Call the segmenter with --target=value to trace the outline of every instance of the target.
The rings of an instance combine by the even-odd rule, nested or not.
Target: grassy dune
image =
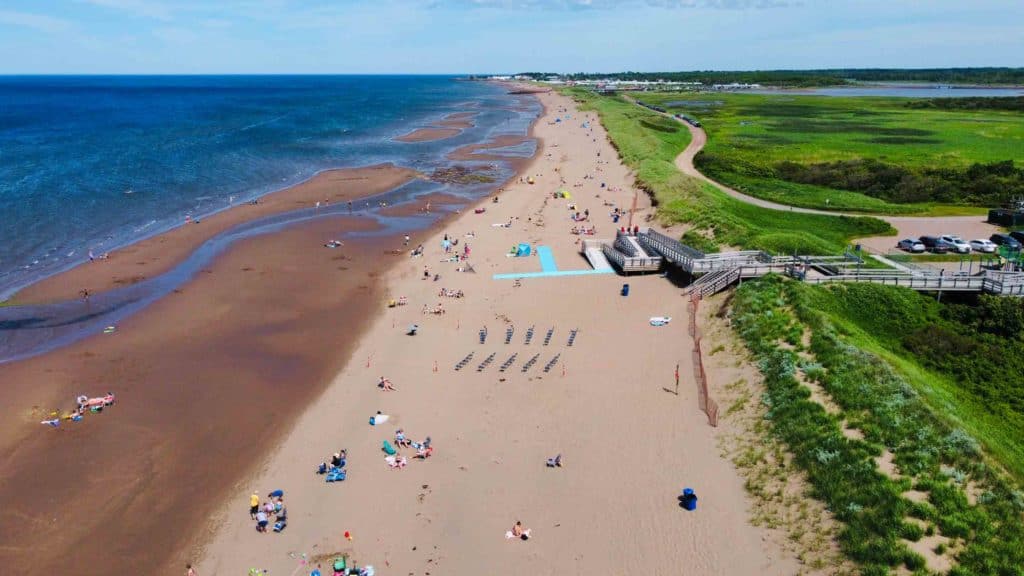
[[[783,212],[756,207],[731,198],[711,186],[682,174],[674,165],[674,159],[690,142],[689,132],[677,123],[616,97],[600,96],[584,90],[568,90],[568,94],[580,102],[584,109],[596,110],[623,160],[636,171],[639,184],[647,189],[657,203],[659,217],[667,223],[686,222],[694,227],[684,235],[688,244],[711,251],[723,245],[765,250],[778,253],[798,252],[819,254],[840,253],[852,238],[895,233],[887,224],[877,219],[864,217],[836,217]]]
[[[1020,574],[1024,559],[1024,495],[1018,482],[1024,472],[1020,422],[1020,372],[1004,388],[1006,400],[986,396],[984,387],[973,387],[921,366],[926,360],[904,346],[901,337],[934,325],[957,329],[939,317],[938,305],[908,290],[866,285],[820,288],[771,276],[738,288],[733,311],[734,326],[758,361],[768,391],[764,399],[774,434],[786,444],[811,481],[814,496],[824,501],[844,527],[838,539],[845,554],[860,565],[862,574],[886,574],[899,567],[924,575],[943,554],[955,560],[951,574]],[[831,411],[813,399],[809,386],[819,387],[838,407]],[[985,355],[966,351],[962,360],[987,371]],[[981,346],[1000,346],[980,336],[968,334],[962,336]],[[878,463],[893,461],[892,471]],[[928,542],[926,550],[914,544]]]
[[[969,204],[987,205],[987,199],[964,192],[949,171],[965,172],[975,163],[983,164],[1013,160],[1018,167],[1024,162],[1024,117],[1018,112],[991,110],[946,110],[908,107],[907,99],[871,97],[857,98],[787,95],[720,94],[645,94],[642,99],[700,119],[709,135],[709,142],[697,163],[707,175],[757,197],[803,207],[891,214],[974,214],[982,212]],[[804,168],[867,159],[886,166],[924,174],[918,187],[911,196],[942,197],[961,194],[953,203],[888,201],[885,193],[853,191],[795,181],[781,176],[780,165],[788,161]],[[956,191],[943,194],[927,189],[935,180],[953,181]]]

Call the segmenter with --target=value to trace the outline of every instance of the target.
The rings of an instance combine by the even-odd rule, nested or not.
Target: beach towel
[[[328,472],[326,476],[325,481],[329,483],[334,482],[344,481],[347,475],[345,470],[338,468],[334,468]]]
[[[398,452],[394,447],[388,440],[383,440],[382,450],[388,455],[394,455]]]
[[[275,523],[273,527],[273,531],[279,533],[287,526],[287,522],[285,521],[279,521]]]

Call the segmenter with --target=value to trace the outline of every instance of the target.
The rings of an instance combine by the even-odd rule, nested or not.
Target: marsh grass
[[[776,253],[832,254],[841,253],[852,238],[889,234],[895,233],[888,224],[874,218],[816,215],[765,209],[742,202],[724,194],[712,186],[683,174],[674,166],[674,159],[690,142],[688,130],[669,132],[651,128],[646,124],[666,121],[664,117],[615,97],[600,96],[583,90],[566,90],[568,94],[580,102],[582,109],[596,110],[621,158],[636,174],[637,184],[648,192],[657,206],[659,219],[665,224],[688,223],[691,227],[684,236],[684,241],[697,248],[713,252],[723,245],[765,250]]]
[[[869,213],[938,215],[978,213],[966,206],[933,203],[893,203],[858,192],[786,181],[776,175],[775,167],[786,161],[807,165],[863,159],[870,159],[914,170],[933,169],[966,170],[973,162],[982,164],[1010,160],[1024,164],[1024,119],[1019,112],[996,110],[948,110],[907,107],[907,99],[737,94],[718,94],[713,104],[696,109],[684,105],[688,101],[707,101],[706,95],[644,94],[644,101],[668,107],[670,112],[682,112],[697,116],[708,133],[708,143],[697,159],[699,168],[714,179],[757,197],[796,206]]]

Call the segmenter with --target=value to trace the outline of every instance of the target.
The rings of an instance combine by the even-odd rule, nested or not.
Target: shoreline
[[[380,164],[363,167],[330,169],[321,171],[301,182],[260,196],[256,204],[244,203],[230,205],[201,218],[188,220],[181,225],[146,237],[109,251],[108,258],[82,262],[68,269],[43,278],[13,292],[6,302],[15,305],[34,304],[77,299],[81,289],[88,288],[93,295],[135,283],[168,271],[208,240],[238,225],[266,217],[315,206],[323,200],[325,208],[329,201],[344,202],[364,199],[402,186],[422,176],[414,170],[390,164]],[[352,190],[341,190],[341,182],[358,185]]]
[[[261,458],[320,395],[335,374],[344,367],[385,294],[378,279],[407,257],[400,235],[382,232],[370,219],[328,215],[233,243],[200,272],[171,293],[119,323],[115,334],[90,336],[60,349],[0,366],[0,379],[8,383],[8,397],[19,415],[0,423],[0,456],[6,461],[0,484],[20,497],[11,514],[0,520],[0,538],[8,545],[0,558],[18,573],[50,573],[75,560],[77,574],[166,572],[234,483],[260,465]],[[118,394],[119,403],[101,415],[50,432],[36,424],[52,406],[66,405],[70,397],[105,386]],[[446,201],[429,217],[435,221],[411,234],[417,239],[444,225],[453,213]],[[323,239],[354,233],[367,238],[346,239],[341,249],[323,248]],[[31,552],[42,541],[48,542],[48,555],[41,559]],[[211,230],[209,217],[198,224],[174,229]],[[74,290],[74,285],[64,276],[54,290]],[[99,453],[83,453],[82,446],[103,446]]]

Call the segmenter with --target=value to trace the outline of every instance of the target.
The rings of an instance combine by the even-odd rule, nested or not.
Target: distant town
[[[669,91],[736,91],[764,88],[760,83],[741,83],[737,82],[708,84],[698,81],[675,81],[662,79],[648,80],[625,80],[613,78],[585,79],[577,79],[556,75],[552,75],[541,78],[531,75],[519,74],[521,75],[498,75],[482,77],[486,80],[497,81],[530,81],[557,86],[580,86],[589,88],[599,92],[650,91],[664,92]]]

